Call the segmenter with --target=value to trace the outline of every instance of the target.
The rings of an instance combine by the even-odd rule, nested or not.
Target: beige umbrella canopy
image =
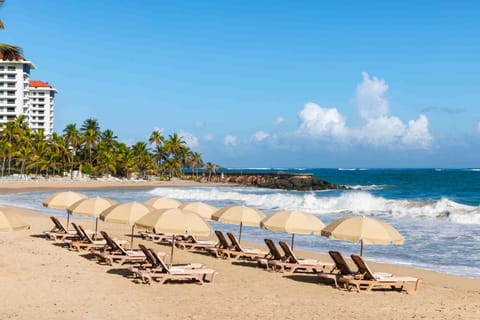
[[[292,210],[288,210],[284,211],[279,211],[272,214],[263,219],[261,223],[261,226],[268,230],[279,232],[286,232],[292,234],[291,246],[293,250],[295,234],[309,234],[313,233],[320,234],[321,230],[326,226],[323,222],[312,214],[304,212]]]
[[[100,219],[104,221],[109,222],[121,224],[127,224],[132,226],[131,235],[131,246],[133,249],[133,236],[135,224],[136,221],[148,213],[153,210],[153,208],[144,204],[136,202],[128,202],[114,205],[104,211],[100,215]]]
[[[30,228],[30,226],[23,221],[22,220],[14,210],[10,210],[10,208],[6,207],[0,206],[0,232],[5,232],[14,231],[25,230]]]
[[[78,201],[87,198],[87,196],[77,192],[67,191],[65,192],[59,192],[53,194],[42,202],[43,206],[45,207],[57,209],[66,209],[73,204]],[[67,215],[67,229],[69,224],[69,215]]]
[[[182,204],[178,207],[181,209],[192,211],[198,214],[205,219],[210,220],[212,219],[212,216],[218,209],[212,206],[202,202],[191,202],[189,203]]]
[[[180,202],[174,199],[167,198],[163,197],[154,197],[144,202],[144,204],[145,204],[154,208],[155,209],[157,209],[178,208],[181,204]]]
[[[400,245],[404,243],[404,238],[396,229],[386,222],[372,218],[363,216],[354,216],[335,220],[321,231],[321,235],[327,237],[338,240],[345,240],[355,242],[360,241],[361,245],[360,255],[363,255],[363,244],[395,244]]]
[[[158,232],[168,234],[172,234],[172,246],[170,264],[173,260],[173,252],[175,245],[175,235],[180,235],[187,234],[197,236],[208,236],[211,232],[211,228],[207,222],[200,216],[192,211],[176,208],[171,208],[169,209],[161,209],[155,210],[145,215],[135,223],[136,226],[148,228],[153,228]]]
[[[98,218],[102,212],[111,207],[117,204],[117,202],[111,199],[98,197],[83,199],[76,202],[72,205],[67,208],[67,212],[74,215],[78,216],[95,217],[96,219],[96,224],[95,233],[97,233],[98,227]]]
[[[212,217],[213,220],[232,224],[240,224],[239,237],[239,242],[241,239],[241,234],[243,225],[250,226],[259,226],[261,221],[265,217],[264,213],[257,209],[249,207],[243,206],[230,206],[221,209],[215,212]]]

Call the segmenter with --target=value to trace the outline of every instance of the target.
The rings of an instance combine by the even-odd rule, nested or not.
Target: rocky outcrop
[[[218,174],[210,176],[210,182],[219,183],[232,183],[244,185],[275,189],[307,191],[316,190],[341,189],[347,189],[347,187],[330,183],[321,179],[315,178],[310,174],[273,173],[258,173],[252,174],[232,173],[231,172]],[[208,174],[197,178],[197,180],[201,182],[208,182],[209,180]]]

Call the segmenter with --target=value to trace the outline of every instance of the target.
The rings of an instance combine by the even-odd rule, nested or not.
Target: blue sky
[[[167,134],[180,132],[193,149],[202,153],[205,160],[229,167],[480,167],[480,109],[477,105],[480,97],[479,3],[472,1],[338,1],[334,2],[308,1],[104,1],[7,0],[0,12],[7,29],[1,32],[2,42],[22,45],[26,57],[36,65],[31,78],[47,81],[57,88],[55,130],[60,133],[67,124],[91,117],[98,119],[103,129],[111,129],[125,142],[144,140],[157,127]]]

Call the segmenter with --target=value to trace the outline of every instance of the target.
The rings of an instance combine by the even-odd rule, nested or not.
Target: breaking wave
[[[464,224],[480,224],[480,207],[464,205],[445,198],[437,200],[394,200],[376,196],[364,191],[343,192],[337,195],[327,195],[322,192],[312,192],[308,193],[248,188],[227,188],[216,187],[212,188],[158,188],[148,192],[153,196],[161,196],[174,198],[183,201],[204,201],[218,207],[230,205],[243,205],[257,207],[267,212],[277,210],[300,210],[309,212],[319,215],[339,213],[374,215],[388,215],[395,218],[402,218],[437,219]]]

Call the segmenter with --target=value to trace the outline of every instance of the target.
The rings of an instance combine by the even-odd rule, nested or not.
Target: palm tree
[[[189,152],[188,159],[189,164],[192,169],[192,175],[196,173],[196,177],[198,177],[198,167],[202,166],[203,164],[203,162],[201,154],[197,152]],[[195,169],[197,168],[197,170],[195,173]]]
[[[0,58],[4,60],[17,60],[22,58],[22,51],[21,47],[16,46],[2,43],[0,43],[0,53],[1,57]],[[0,29],[3,30],[4,28],[4,24],[2,20],[0,20]],[[5,1],[4,0],[0,0],[0,6],[2,6],[3,5]]]
[[[155,144],[156,147],[164,143],[165,139],[160,130],[154,130],[151,134],[149,138],[149,143],[151,144]]]
[[[65,142],[71,152],[71,163],[70,170],[71,178],[73,178],[73,171],[75,155],[76,155],[78,148],[80,144],[80,133],[74,123],[72,123],[67,125],[63,131],[64,132],[64,136]]]
[[[208,179],[209,183],[211,180],[211,176],[213,172],[214,175],[217,169],[219,167],[211,162],[207,162],[204,167],[209,173]]]
[[[92,118],[89,118],[84,121],[81,128],[82,134],[82,141],[88,151],[89,159],[89,163],[92,167],[92,151],[97,147],[101,134],[100,127],[97,120]]]

